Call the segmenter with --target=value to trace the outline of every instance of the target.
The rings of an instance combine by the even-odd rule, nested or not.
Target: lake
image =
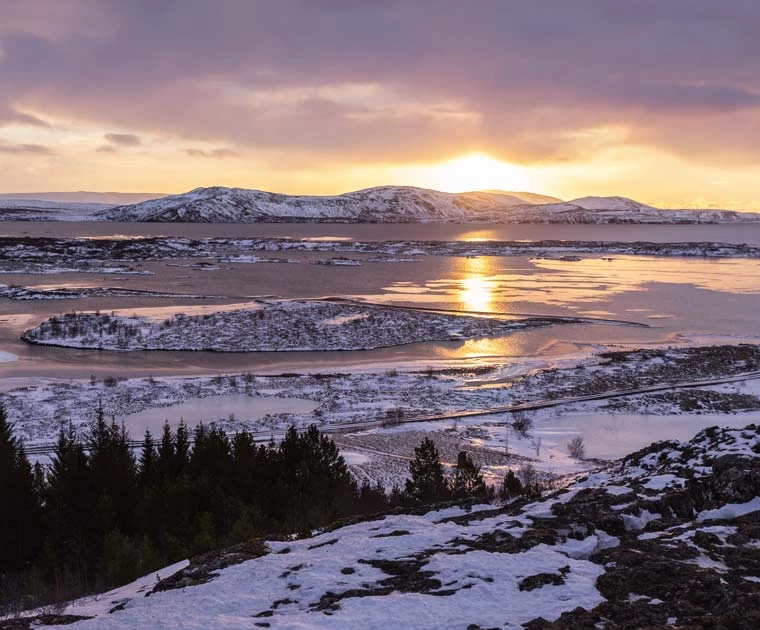
[[[301,264],[225,263],[212,270],[172,266],[194,261],[146,261],[142,267],[154,274],[143,276],[73,273],[54,275],[0,274],[0,283],[42,287],[94,286],[213,295],[214,299],[115,297],[74,300],[0,301],[0,378],[27,377],[85,378],[92,374],[129,376],[210,374],[250,370],[268,372],[376,369],[380,366],[496,361],[516,365],[542,358],[547,365],[562,357],[586,354],[603,346],[665,344],[757,338],[757,314],[760,310],[760,260],[618,256],[567,261],[516,257],[462,257],[420,256],[418,262],[366,262],[361,266],[336,266],[308,264],[325,253],[291,252],[271,256],[301,259]],[[165,317],[180,311],[232,308],[257,296],[304,297],[343,296],[381,303],[503,313],[573,316],[622,320],[646,324],[647,328],[607,324],[565,325],[511,334],[501,338],[439,343],[426,343],[362,352],[234,353],[144,352],[120,353],[30,346],[20,341],[19,334],[50,316],[70,310],[98,310]],[[335,237],[369,240],[567,239],[670,242],[705,241],[760,244],[760,225],[692,226],[596,226],[518,225],[511,226],[287,224],[212,225],[198,224],[26,223],[0,223],[0,233],[11,235],[90,237],[164,234],[193,237],[229,236],[314,238]]]

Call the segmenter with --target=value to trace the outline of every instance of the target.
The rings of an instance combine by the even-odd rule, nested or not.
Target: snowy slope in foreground
[[[69,628],[313,628],[346,629],[528,628],[536,630],[606,627],[708,627],[757,628],[760,618],[760,431],[752,425],[744,429],[707,429],[687,443],[661,442],[626,458],[618,467],[586,476],[539,502],[475,507],[470,513],[457,507],[421,514],[398,514],[339,528],[308,539],[284,542],[250,541],[233,549],[199,557],[186,568],[157,584],[151,596],[133,596],[134,586],[69,605],[64,613],[96,616]]]
[[[376,222],[382,223],[425,222],[469,223],[475,222],[498,223],[713,223],[747,221],[760,221],[760,215],[730,211],[662,210],[622,197],[589,197],[566,202],[530,193],[487,191],[454,194],[412,187],[384,186],[333,196],[293,196],[248,189],[217,187],[196,189],[187,193],[104,210],[97,214],[101,218],[114,221],[241,223],[292,221]]]

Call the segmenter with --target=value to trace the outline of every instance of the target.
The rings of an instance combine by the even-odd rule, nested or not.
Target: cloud
[[[669,151],[704,160],[760,156],[757,130],[747,141],[748,119],[760,130],[760,41],[754,27],[760,20],[760,4],[743,0],[678,0],[623,3],[592,0],[530,2],[483,0],[473,4],[433,0],[376,2],[293,0],[278,2],[227,0],[223,9],[205,0],[70,0],[64,12],[56,1],[32,3],[14,2],[0,6],[0,102],[47,117],[87,121],[95,127],[131,129],[135,134],[106,134],[108,143],[121,147],[139,146],[141,134],[225,147],[231,151],[296,154],[336,162],[404,161],[441,158],[467,150],[486,149],[502,157],[522,162],[578,159],[607,143],[638,139]],[[592,130],[626,129],[613,138]],[[195,157],[224,157],[199,148]],[[593,146],[583,141],[595,133]]]
[[[49,128],[50,124],[40,118],[17,110],[17,109],[0,104],[0,126],[10,124],[20,124],[43,128]]]
[[[142,145],[142,140],[139,136],[134,134],[114,133],[108,133],[103,136],[109,143],[123,147],[133,147]]]
[[[16,144],[0,141],[0,153],[7,154],[17,154],[40,155],[52,155],[53,151],[47,146],[36,144]]]
[[[230,148],[223,147],[214,149],[205,150],[194,148],[189,148],[184,151],[189,156],[193,157],[214,158],[224,158],[239,157],[241,154],[237,151]]]

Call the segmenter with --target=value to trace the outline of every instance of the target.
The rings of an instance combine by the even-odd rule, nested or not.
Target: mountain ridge
[[[101,204],[108,205],[131,204],[137,203],[166,196],[166,193],[141,192],[135,193],[108,191],[104,192],[84,191],[62,191],[32,192],[0,193],[0,201],[32,201],[73,204]]]
[[[525,200],[544,196],[508,191],[476,191],[461,193],[450,193],[409,186],[381,186],[330,196],[288,195],[258,190],[217,186],[197,188],[188,192],[134,204],[113,207],[96,212],[96,217],[104,220],[134,222],[194,222],[217,223],[294,222],[419,223],[655,223],[674,224],[753,222],[760,221],[760,214],[725,210],[671,210],[661,209],[623,197],[584,197],[569,201],[556,201],[538,204]]]

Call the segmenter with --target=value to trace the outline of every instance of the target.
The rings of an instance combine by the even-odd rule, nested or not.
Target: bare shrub
[[[523,410],[519,410],[512,413],[512,427],[518,435],[524,438],[529,437],[529,433],[533,429],[534,423],[532,416],[527,412]]]
[[[586,451],[584,440],[581,436],[576,436],[568,442],[567,447],[569,453],[571,457],[581,459],[585,457]]]
[[[532,446],[535,452],[537,458],[539,458],[542,445],[542,437],[538,436],[532,440]]]

